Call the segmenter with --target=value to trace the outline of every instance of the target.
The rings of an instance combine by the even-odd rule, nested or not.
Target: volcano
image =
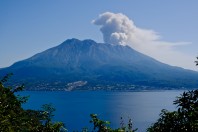
[[[2,76],[9,72],[14,74],[10,81],[11,85],[17,85],[23,83],[25,84],[27,90],[120,90],[163,89],[173,89],[194,88],[198,87],[198,73],[194,71],[189,70],[178,67],[168,65],[160,62],[148,56],[138,52],[130,47],[129,46],[115,45],[104,43],[97,43],[94,41],[89,39],[85,40],[72,39],[68,39],[58,46],[48,49],[29,58],[15,63],[9,67],[0,69],[0,73]]]

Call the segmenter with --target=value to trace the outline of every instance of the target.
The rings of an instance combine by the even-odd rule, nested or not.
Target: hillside
[[[7,68],[0,69],[0,74],[3,75],[10,72],[14,73],[12,80],[12,84],[18,83],[22,83],[26,84],[28,90],[92,90],[96,89],[111,90],[130,90],[153,89],[195,88],[198,87],[198,73],[194,71],[188,70],[182,68],[170,66],[138,52],[128,46],[114,45],[103,43],[97,43],[92,40],[85,40],[81,41],[77,39],[68,39],[59,45],[37,54],[25,60],[20,61]]]

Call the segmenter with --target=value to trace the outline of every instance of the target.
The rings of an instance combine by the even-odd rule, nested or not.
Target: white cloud
[[[160,40],[161,36],[156,32],[152,30],[144,29],[137,27],[132,20],[131,20],[125,15],[121,13],[117,13],[117,14],[109,12],[105,12],[105,13],[99,15],[98,18],[92,21],[93,24],[100,26],[100,29],[103,35],[104,42],[107,43],[118,45],[127,45],[142,53],[150,56],[162,62],[172,65],[192,69],[194,57],[189,56],[180,52],[176,50],[178,46],[182,46],[190,44],[189,42],[170,42],[162,41]]]

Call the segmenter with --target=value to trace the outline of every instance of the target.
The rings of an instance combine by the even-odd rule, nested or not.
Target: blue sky
[[[37,53],[59,44],[65,40],[70,38],[87,39],[92,39],[98,42],[103,42],[103,37],[99,26],[94,25],[91,21],[98,18],[99,14],[102,14],[106,12],[121,13],[133,21],[138,28],[150,30],[154,31],[160,35],[160,42],[169,42],[169,44],[177,45],[178,46],[171,46],[172,60],[170,60],[170,54],[168,55],[169,51],[165,52],[168,54],[157,55],[156,59],[169,64],[196,70],[197,69],[194,65],[195,58],[198,54],[198,36],[197,38],[198,30],[198,16],[197,18],[198,10],[197,6],[198,4],[198,0],[193,0],[189,1],[183,0],[153,0],[151,1],[145,0],[89,0],[29,0],[1,0],[0,5],[0,67],[7,67],[17,61],[25,59]],[[163,47],[159,50],[163,51]],[[173,52],[177,52],[176,56]]]

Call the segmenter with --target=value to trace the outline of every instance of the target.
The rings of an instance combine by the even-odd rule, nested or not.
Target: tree
[[[100,132],[133,132],[137,131],[137,129],[133,130],[132,124],[132,120],[130,118],[128,123],[127,126],[123,126],[125,125],[122,123],[120,128],[114,129],[110,127],[110,122],[108,121],[104,121],[98,118],[97,114],[92,114],[90,115],[92,119],[91,119],[90,123],[93,123],[94,127],[93,131]]]
[[[198,58],[198,57],[195,58],[197,59],[195,62],[197,67],[198,65],[198,60],[197,62]]]
[[[26,131],[39,132],[37,131],[48,132],[54,132],[65,131],[67,130],[63,128],[64,124],[60,122],[52,123],[51,119],[53,115],[52,113],[55,109],[50,105],[44,105],[43,108],[45,109],[37,111],[33,110],[25,110],[21,107],[22,103],[24,103],[27,101],[28,97],[26,97],[16,96],[15,93],[24,89],[24,85],[19,86],[15,88],[10,87],[6,87],[3,85],[8,79],[12,74],[8,74],[1,80],[0,81],[0,131],[4,132]]]
[[[157,121],[157,122],[153,124],[150,128],[147,129],[148,132],[197,132],[198,130],[198,90],[193,90],[185,92],[179,97],[177,97],[177,98],[174,102],[178,109],[176,111],[170,112],[167,110],[163,109],[161,112],[160,117]]]

